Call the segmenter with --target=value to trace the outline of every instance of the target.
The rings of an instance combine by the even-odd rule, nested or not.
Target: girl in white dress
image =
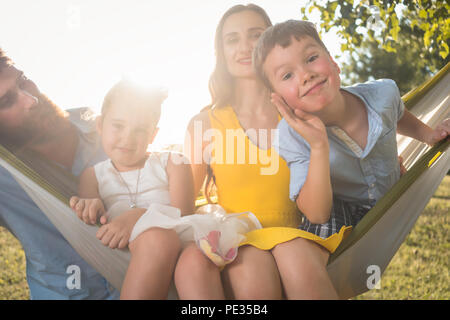
[[[159,91],[151,91],[140,88],[122,80],[109,91],[103,103],[101,115],[97,120],[97,129],[100,134],[103,147],[109,159],[85,170],[80,177],[78,197],[71,197],[70,204],[81,220],[88,224],[95,224],[99,221],[101,225],[97,233],[97,238],[111,248],[130,248],[131,260],[121,290],[121,299],[166,299],[181,246],[181,242],[175,230],[157,227],[143,228],[130,240],[130,236],[140,218],[153,203],[179,208],[181,215],[194,213],[193,177],[188,161],[180,161],[181,155],[167,152],[157,153],[147,153],[148,144],[151,144],[158,130],[157,124],[160,117],[161,104],[166,96]]]

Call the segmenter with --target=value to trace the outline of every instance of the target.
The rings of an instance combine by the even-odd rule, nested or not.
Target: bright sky
[[[24,0],[4,0],[1,5],[0,16],[0,45],[22,70],[58,105],[64,109],[73,107],[88,106],[98,113],[105,94],[112,85],[126,75],[140,82],[162,86],[168,89],[169,98],[164,102],[159,134],[154,144],[161,146],[170,143],[183,143],[184,133],[189,119],[210,102],[208,80],[214,65],[214,32],[220,17],[232,5],[249,3],[235,0],[43,0],[36,1]],[[252,0],[265,9],[274,23],[290,19],[299,19],[301,7],[309,0]],[[339,54],[337,38],[323,37],[332,54]]]

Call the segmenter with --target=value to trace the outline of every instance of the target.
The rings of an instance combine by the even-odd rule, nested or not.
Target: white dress
[[[137,221],[132,231],[129,241],[133,241],[139,234],[152,227],[158,227],[175,230],[183,244],[196,241],[203,252],[219,266],[229,263],[236,257],[238,244],[245,239],[245,233],[262,227],[256,217],[251,213],[226,214],[224,210],[218,205],[208,205],[201,208],[201,214],[193,214],[181,217],[181,211],[177,208],[170,206],[170,199],[168,178],[166,170],[168,159],[172,152],[152,152],[141,169],[119,173],[113,165],[110,159],[96,164],[94,169],[98,183],[99,194],[104,203],[109,221],[131,209],[131,204],[135,203],[137,208],[147,208],[146,212]]]
[[[106,160],[95,165],[94,168],[98,184],[99,194],[103,202],[108,213],[109,219],[113,219],[125,211],[129,210],[134,199],[138,208],[147,208],[153,203],[159,203],[165,205],[170,205],[170,200],[168,180],[166,168],[170,152],[152,152],[149,156],[142,169],[123,172],[118,172],[113,165],[110,159]],[[138,178],[139,174],[139,183],[137,186]]]

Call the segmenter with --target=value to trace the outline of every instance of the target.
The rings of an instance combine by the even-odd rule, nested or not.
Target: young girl
[[[182,215],[194,212],[193,180],[190,165],[178,159],[175,164],[172,159],[173,155],[169,152],[147,152],[147,148],[152,142],[158,130],[157,126],[160,116],[161,104],[165,97],[161,92],[145,90],[125,81],[121,81],[110,90],[105,98],[97,125],[104,150],[109,159],[85,170],[80,177],[79,197],[71,197],[70,204],[81,220],[89,224],[97,224],[98,218],[101,225],[96,237],[111,248],[124,248],[128,245],[132,257],[121,289],[121,299],[166,299],[181,246],[178,235],[174,230],[155,227],[148,229],[144,226],[140,226],[143,231],[128,243],[132,231],[139,219],[151,204],[157,203],[178,208]]]

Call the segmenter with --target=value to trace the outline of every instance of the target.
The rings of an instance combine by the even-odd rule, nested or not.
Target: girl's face
[[[224,55],[227,67],[230,74],[235,77],[254,77],[254,73],[252,67],[252,52],[255,45],[260,36],[267,27],[268,27],[261,16],[255,12],[250,10],[246,10],[231,15],[227,18],[223,26],[222,33],[222,38]]]
[[[149,144],[151,144],[157,132],[151,113],[147,111],[136,112],[144,108],[129,108],[130,101],[126,102],[121,99],[116,99],[109,107],[108,111],[97,120],[97,127],[102,139],[102,144],[105,152],[112,161],[118,171],[124,171],[134,170],[142,167],[147,156],[147,149]]]

